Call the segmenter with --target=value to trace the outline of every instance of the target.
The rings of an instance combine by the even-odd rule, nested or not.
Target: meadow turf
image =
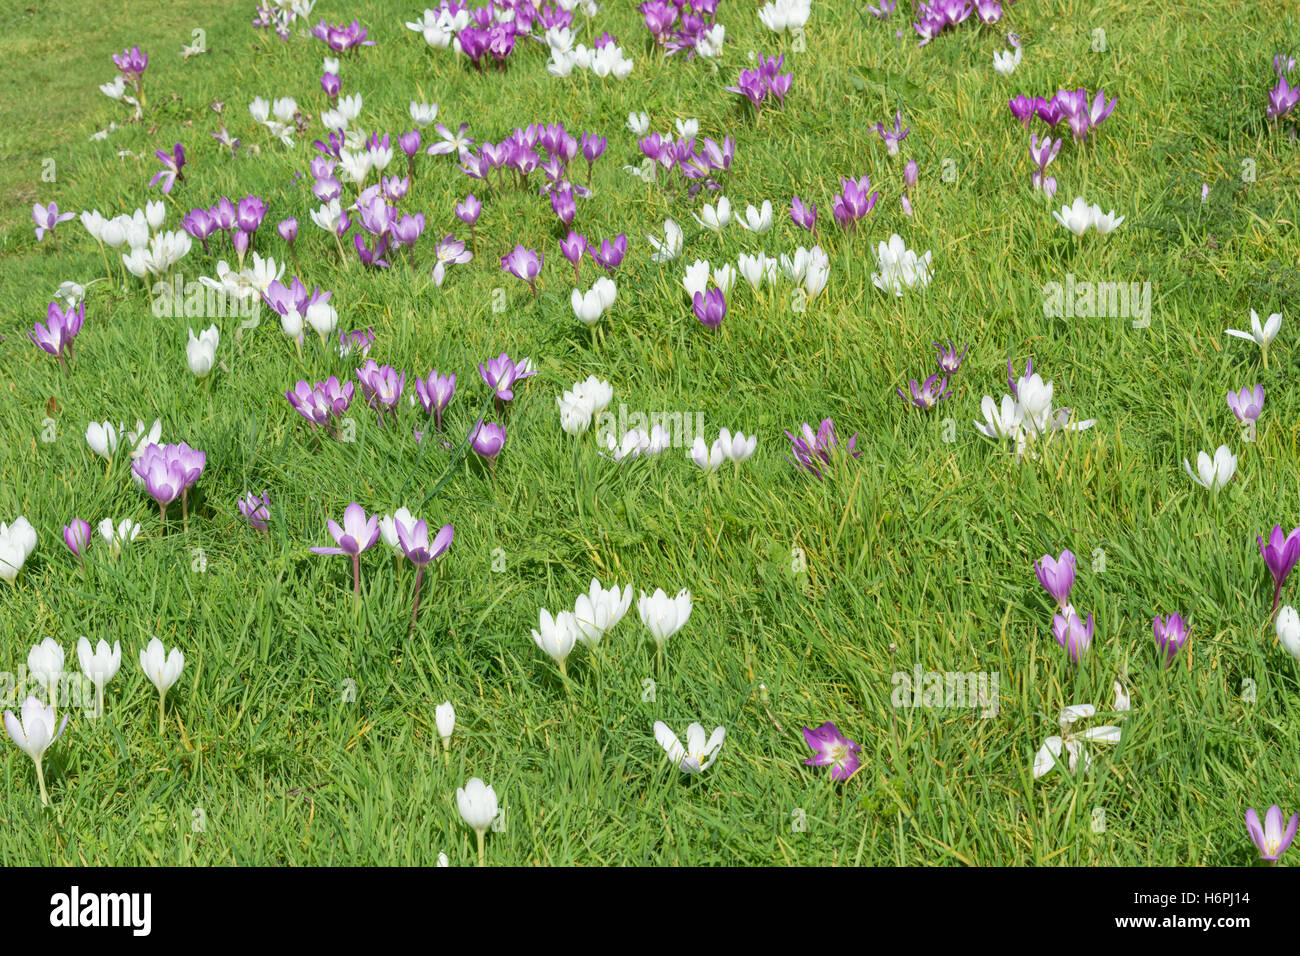
[[[255,97],[289,96],[318,116],[321,60],[329,51],[297,25],[287,44],[250,26],[254,5],[208,0],[25,3],[0,14],[0,521],[26,514],[41,536],[12,586],[0,583],[0,669],[18,673],[31,644],[121,640],[123,663],[99,721],[76,712],[44,762],[53,808],[42,810],[31,760],[7,742],[0,751],[0,862],[34,864],[473,864],[474,836],[458,817],[455,792],[472,775],[495,787],[506,825],[487,837],[489,863],[528,864],[1249,864],[1246,807],[1299,809],[1297,668],[1268,625],[1272,586],[1254,538],[1300,522],[1300,145],[1264,112],[1274,54],[1300,53],[1294,9],[1273,0],[1179,4],[1019,0],[996,28],[970,22],[919,49],[902,10],[881,22],[849,2],[814,2],[803,52],[760,24],[751,0],[721,0],[727,39],[719,64],[653,52],[630,2],[603,4],[588,40],[613,32],[636,63],[626,80],[547,74],[544,48],[518,49],[505,70],[478,73],[403,26],[423,5],[320,0],[310,22],[360,20],[377,44],[343,58],[344,94],[361,93],[359,127],[399,134],[411,100],[438,102],[440,121],[494,142],[532,121],[610,138],[574,226],[593,239],[629,236],[616,302],[594,337],[574,319],[555,217],[535,191],[492,193],[477,228],[477,257],[433,285],[433,242],[448,231],[467,239],[452,204],[472,188],[449,157],[419,157],[406,207],[428,220],[414,268],[366,271],[309,221],[311,144],[320,121],[289,150],[255,124],[247,105]],[[221,368],[197,381],[185,365],[186,332],[211,321],[154,317],[146,287],[111,258],[110,278],[88,285],[85,324],[71,377],[26,337],[61,281],[92,283],[105,260],[76,220],[37,244],[31,203],[113,216],[160,195],[153,151],[182,141],[191,160],[170,197],[167,229],[193,207],[260,194],[270,207],[257,250],[285,260],[280,218],[298,217],[297,276],[332,292],[342,329],[374,328],[379,363],[458,375],[445,429],[454,446],[475,421],[488,392],[476,365],[503,350],[540,368],[511,401],[496,475],[411,430],[421,422],[403,398],[399,427],[382,427],[356,403],[356,441],[317,443],[283,392],[357,366],[307,338],[302,361],[265,311],[260,329],[219,318]],[[758,453],[707,479],[680,448],[619,465],[598,456],[594,431],[576,440],[560,430],[555,397],[589,374],[613,385],[615,410],[702,412],[709,441],[721,427],[758,433]],[[621,169],[640,159],[628,112],[646,111],[659,132],[698,117],[701,136],[736,138],[725,194],[740,207],[770,198],[778,222],[770,234],[698,231],[691,217],[705,200],[643,183]],[[633,608],[595,655],[579,648],[564,680],[529,636],[540,608],[568,608],[593,576],[639,590],[691,588],[695,606],[660,658]],[[812,238],[789,222],[790,196],[818,202],[818,239],[832,261],[827,290],[797,313],[786,285],[728,295],[728,314],[716,334],[695,319],[679,280],[692,260],[788,252]],[[426,574],[420,620],[408,641],[414,571],[379,547],[362,557],[364,601],[354,614],[348,561],[310,553],[350,501],[383,514],[405,505],[432,524],[454,523],[452,548]],[[85,444],[87,423],[163,420],[163,436],[208,452],[187,531]],[[1061,192],[1051,203],[1029,187],[1028,136],[1006,109],[1015,94],[1077,87],[1119,96],[1115,112],[1086,146],[1067,142],[1052,169]],[[1094,429],[1061,436],[1028,462],[976,433],[981,396],[1007,391],[1007,358],[1054,381],[1056,403],[1097,420]],[[1133,693],[1118,747],[1094,748],[1091,773],[1032,776],[1032,759],[1066,704],[1111,704],[1118,676]],[[1044,317],[1043,285],[1078,280],[1153,283],[1151,320]],[[1073,602],[1096,617],[1091,652],[1074,667],[1052,637],[1050,603],[1031,564],[1069,547],[1081,560]],[[891,704],[894,672],[996,672],[998,711]],[[782,432],[830,416],[861,453],[821,483],[792,467]],[[784,108],[757,115],[725,87],[750,66],[748,52],[784,53],[795,78]],[[933,281],[899,299],[874,288],[875,246],[894,231],[917,251],[933,250]],[[655,742],[654,721],[725,727],[719,758],[702,776],[679,774]],[[934,340],[971,344],[951,395],[933,414],[908,410],[893,391],[934,371]],[[864,766],[853,779],[805,766],[801,727],[832,721],[863,746]],[[145,532],[115,561],[93,545],[83,574],[61,541],[62,525],[134,517]],[[144,122],[96,87],[113,77],[110,54],[137,43],[150,54]],[[162,735],[138,653],[152,635],[186,654]],[[867,175],[882,197],[854,234],[834,227],[829,207],[841,177]],[[1075,238],[1049,210],[1081,195],[1127,217],[1116,233]],[[1182,460],[1225,443],[1241,457],[1237,477],[1216,496],[1192,484]],[[1255,443],[1243,442],[1226,390],[1262,382],[1268,394]],[[1151,619],[1180,612],[1192,637],[1172,670],[1156,654]],[[498,262],[517,242],[546,257],[537,299]],[[1285,316],[1266,371],[1253,344],[1224,335],[1279,310]],[[678,260],[652,263],[646,237],[672,217],[687,230]],[[268,536],[240,518],[241,494],[269,490],[273,518]],[[901,107],[911,131],[898,157],[870,129]],[[992,72],[992,54],[1014,29],[1025,59],[1011,78]],[[434,707],[450,699],[458,715],[450,762],[444,766]],[[187,281],[216,273],[198,243],[179,266]],[[234,159],[210,135],[223,120],[245,146]],[[904,216],[903,163],[915,158],[914,217]],[[206,31],[207,54],[181,60],[193,29]]]

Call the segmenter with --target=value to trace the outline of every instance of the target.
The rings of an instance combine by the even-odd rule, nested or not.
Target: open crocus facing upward
[[[1284,814],[1276,803],[1267,810],[1262,827],[1257,812],[1252,808],[1248,808],[1245,817],[1248,832],[1262,859],[1275,865],[1292,843],[1300,826],[1300,813],[1293,814],[1288,822],[1284,823]]]
[[[360,555],[371,548],[379,538],[378,515],[367,516],[361,505],[353,501],[345,510],[342,527],[332,519],[327,519],[327,527],[338,547],[312,547],[310,551],[323,555],[345,555],[352,559],[354,578],[354,597],[356,602],[360,602]]]
[[[805,766],[831,766],[831,780],[840,781],[847,781],[861,768],[862,762],[858,755],[861,749],[860,745],[843,735],[833,722],[827,721],[816,729],[802,728],[803,736],[815,755],[804,760]]]
[[[1184,459],[1184,470],[1194,482],[1209,490],[1216,492],[1229,482],[1234,475],[1237,467],[1237,456],[1233,455],[1226,445],[1220,445],[1212,459],[1205,451],[1198,452],[1197,469],[1194,473],[1188,460]]]
[[[687,729],[685,747],[667,724],[657,720],[654,725],[655,739],[665,751],[673,764],[682,772],[688,774],[698,774],[708,769],[716,759],[725,738],[725,729],[721,726],[716,727],[711,735],[706,736],[703,726],[697,722],[691,723]]]
[[[1282,321],[1282,316],[1280,312],[1269,315],[1266,321],[1262,322],[1255,310],[1250,309],[1251,328],[1249,332],[1232,329],[1225,330],[1225,334],[1255,342],[1260,348],[1264,367],[1267,371],[1268,365],[1268,348],[1279,332]]]

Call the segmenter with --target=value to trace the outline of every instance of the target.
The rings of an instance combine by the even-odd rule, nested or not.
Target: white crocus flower
[[[1077,236],[1082,236],[1094,223],[1094,207],[1090,206],[1082,197],[1076,197],[1071,205],[1062,207],[1060,211],[1053,211],[1053,216],[1059,223]]]
[[[703,293],[707,287],[710,277],[710,262],[702,260],[695,260],[686,270],[682,283],[686,291],[688,298],[693,299],[696,293]]]
[[[639,616],[642,622],[650,632],[660,650],[667,639],[679,631],[687,622],[692,611],[692,599],[689,590],[684,588],[672,599],[661,589],[656,589],[652,595],[641,592],[637,603]]]
[[[27,667],[30,674],[47,692],[49,705],[57,706],[57,688],[63,672],[65,657],[62,647],[51,638],[45,637],[41,643],[30,648],[27,658]]]
[[[1227,329],[1225,334],[1255,342],[1261,350],[1266,369],[1268,348],[1280,330],[1282,319],[1281,313],[1270,314],[1263,324],[1255,310],[1251,308],[1250,312],[1251,322],[1251,332],[1246,332],[1233,329]]]
[[[49,806],[49,800],[44,781],[42,762],[45,751],[61,734],[66,726],[69,714],[65,713],[62,722],[56,726],[56,715],[54,706],[45,706],[35,697],[28,697],[21,706],[21,720],[7,709],[4,714],[5,728],[13,742],[33,760],[36,768],[42,805]]]
[[[630,132],[637,136],[642,136],[647,133],[649,126],[649,117],[647,113],[642,112],[640,113],[629,113],[627,120],[626,125]]]
[[[141,525],[128,518],[115,525],[111,518],[105,518],[99,522],[97,529],[104,540],[111,556],[115,558],[120,555],[123,547],[138,537],[141,531]]]
[[[1015,399],[1010,395],[1003,395],[1000,408],[991,396],[985,394],[980,407],[986,421],[975,423],[978,430],[987,437],[996,439],[1016,436],[1021,424],[1020,409]]]
[[[409,107],[410,114],[417,127],[424,128],[434,123],[438,113],[438,104],[428,104],[423,102],[411,101]]]
[[[646,236],[654,251],[651,256],[651,260],[660,263],[670,261],[680,254],[683,241],[683,234],[679,225],[674,221],[670,219],[664,222],[665,239],[661,240],[653,236]]]
[[[578,628],[572,611],[561,611],[553,617],[547,609],[541,608],[539,615],[539,629],[532,629],[532,636],[537,646],[557,662],[562,675],[567,673],[566,662],[578,638]]]
[[[632,602],[632,589],[630,583],[621,590],[616,585],[608,589],[603,588],[597,578],[592,578],[588,593],[579,595],[575,603],[574,618],[578,633],[578,640],[592,647],[597,646],[601,640],[625,615]]]
[[[730,292],[736,280],[738,273],[735,267],[729,264],[725,264],[713,270],[712,277],[714,284],[725,294]]]
[[[455,711],[450,701],[446,701],[435,708],[435,723],[442,742],[445,764],[449,762],[449,755],[451,740],[455,726]]]
[[[721,440],[715,440],[711,446],[707,445],[703,436],[696,436],[690,454],[691,459],[707,474],[716,471],[727,458]]]
[[[771,229],[773,222],[773,212],[771,200],[763,200],[761,210],[752,205],[747,206],[743,217],[738,218],[738,223],[742,228],[757,234],[765,233]]]
[[[1293,606],[1285,605],[1279,611],[1276,623],[1276,631],[1278,639],[1285,650],[1296,660],[1300,662],[1300,617]]]
[[[498,800],[493,788],[485,784],[480,778],[474,777],[469,780],[463,788],[458,788],[456,794],[458,809],[464,821],[476,833],[479,855],[479,866],[484,865],[484,837],[498,814]]]
[[[1194,482],[1208,489],[1216,491],[1226,485],[1235,473],[1238,461],[1226,445],[1220,445],[1213,458],[1203,451],[1198,453],[1196,473],[1193,471],[1188,460],[1184,459],[1184,469]]]
[[[695,721],[688,726],[685,747],[665,722],[655,721],[654,728],[655,740],[663,747],[672,763],[685,773],[698,774],[709,768],[716,759],[725,737],[725,729],[721,726],[716,727],[712,734],[706,738],[703,726]]]
[[[993,53],[994,68],[997,73],[1004,76],[1010,76],[1020,64],[1022,59],[1022,50],[1019,46],[1012,51],[997,51]]]
[[[0,521],[0,579],[13,583],[36,545],[37,537],[35,530],[25,516],[19,516],[10,526]]]
[[[123,426],[120,424],[115,427],[109,420],[102,422],[92,422],[88,424],[86,434],[86,441],[93,453],[105,458],[111,458],[115,452],[118,444],[118,437]]]
[[[731,205],[729,199],[724,196],[719,198],[716,204],[704,204],[700,214],[692,214],[696,221],[703,227],[712,231],[719,232],[731,222]]]
[[[219,342],[219,331],[215,323],[195,338],[192,328],[188,330],[189,337],[186,349],[187,362],[192,373],[199,378],[204,378],[209,374],[215,363],[215,352]]]
[[[104,687],[119,671],[121,663],[121,653],[120,642],[115,640],[111,648],[105,639],[101,638],[93,649],[88,639],[84,636],[78,639],[77,650],[78,658],[83,675],[94,683],[96,690],[96,708],[94,716],[102,716],[104,709]]]
[[[746,437],[743,433],[738,431],[733,435],[727,428],[720,429],[719,438],[725,457],[738,465],[752,456],[756,448],[757,436],[753,435]]]
[[[893,234],[887,242],[880,242],[876,253],[880,271],[872,275],[873,285],[901,297],[906,289],[927,287],[931,278],[932,251],[926,251],[922,257],[909,249],[898,234]]]
[[[154,637],[149,642],[146,648],[141,650],[139,657],[140,665],[146,676],[159,692],[159,734],[164,732],[164,716],[165,698],[168,691],[178,680],[184,665],[184,654],[177,648],[173,647],[170,654],[166,654],[165,647],[159,639]]]

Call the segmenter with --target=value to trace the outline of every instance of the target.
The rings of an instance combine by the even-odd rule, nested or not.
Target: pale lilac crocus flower
[[[370,549],[379,539],[378,515],[367,516],[361,505],[353,501],[345,510],[342,527],[332,519],[327,519],[327,526],[338,547],[311,547],[310,551],[323,555],[346,555],[352,559],[354,578],[354,591],[355,601],[360,602],[360,554]]]

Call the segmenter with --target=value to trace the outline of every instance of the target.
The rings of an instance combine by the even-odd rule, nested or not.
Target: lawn
[[[501,67],[425,43],[418,4],[322,0],[281,39],[253,23],[255,3],[51,0],[0,14],[0,124],[0,523],[24,516],[39,538],[11,584],[0,581],[0,689],[16,714],[27,694],[29,649],[51,638],[76,676],[78,638],[121,644],[121,669],[105,686],[103,715],[59,692],[64,731],[43,756],[44,807],[33,759],[6,740],[0,755],[0,863],[174,865],[475,865],[479,852],[456,791],[481,777],[500,804],[485,846],[488,865],[1251,865],[1246,808],[1299,810],[1300,670],[1271,623],[1275,587],[1256,538],[1300,524],[1300,395],[1293,386],[1300,283],[1300,115],[1265,117],[1278,52],[1299,56],[1300,19],[1280,0],[1170,4],[1019,0],[988,26],[973,16],[920,46],[904,3],[883,21],[850,0],[814,0],[805,28],[775,34],[750,0],[720,0],[725,40],[716,56],[664,53],[630,2],[573,14],[576,43],[612,34],[634,65],[628,77],[549,74],[547,45],[521,36]],[[427,124],[398,214],[425,217],[422,237],[367,268],[352,235],[375,244],[358,211],[340,242],[313,223],[324,57],[338,57],[341,96],[363,98],[347,129],[392,138],[387,176],[406,176],[412,101],[438,105],[436,123],[491,144],[537,122],[608,139],[569,227],[542,194],[546,170],[470,179]],[[32,203],[117,216],[162,201],[169,231],[193,210],[251,195],[267,206],[249,249],[330,295],[339,322],[323,341],[309,324],[298,347],[267,304],[254,322],[194,298],[192,311],[162,309],[155,288],[240,268],[230,240],[215,234],[155,277],[136,278],[74,218],[37,241]],[[87,425],[161,420],[161,439],[207,453],[182,515],[133,482],[129,441],[109,460],[88,446]],[[318,554],[351,503],[382,517],[402,508],[455,536],[418,580],[415,565],[381,540],[360,556],[359,598],[349,557]],[[1082,87],[1117,103],[1081,142],[1062,122],[1051,198],[1031,183],[1030,135],[1007,102]],[[778,267],[756,287],[736,276],[720,326],[706,327],[682,285],[688,266],[822,249],[828,281],[812,294]],[[594,648],[577,642],[562,668],[533,639],[541,611],[571,610],[592,581],[631,588],[631,606]],[[1074,425],[1018,447],[975,428],[1029,362]],[[610,385],[614,437],[666,413],[672,447],[615,461],[600,415],[578,436],[567,433],[556,401],[591,375]],[[571,227],[593,243],[627,236],[613,303],[591,330],[574,317],[574,270],[560,249]],[[650,132],[682,139],[676,124],[698,120],[697,146],[734,139],[731,166],[692,180],[662,167],[651,180],[628,114],[645,112]],[[1071,603],[1092,634],[1076,662],[1058,642],[1035,562],[1068,550],[1078,558]],[[84,286],[85,320],[66,370],[27,336],[65,281]],[[391,414],[366,407],[359,350],[340,356],[339,333],[370,329],[369,358],[406,374]],[[335,375],[356,390],[336,429],[313,427],[284,394]],[[683,773],[656,739],[656,724],[726,729],[704,772]],[[696,428],[758,436],[753,457],[706,473],[689,454]],[[148,53],[143,117],[98,90],[119,71],[110,57],[136,45]],[[850,778],[815,765],[803,731],[829,722],[862,747]],[[878,248],[893,235],[930,262],[929,282],[882,290]],[[787,434],[832,418],[839,443],[819,477],[798,466]],[[658,647],[637,598],[689,589],[690,619]],[[922,410],[895,393],[938,372],[935,342],[967,350],[938,405]],[[72,519],[138,522],[141,533],[116,555],[97,529],[80,559],[62,540]],[[1035,777],[1035,757],[1070,704],[1097,708],[1066,731],[1079,760]],[[727,87],[777,53],[792,85],[757,106]],[[185,656],[163,708],[139,657],[153,637]],[[1079,196],[1124,219],[1114,231],[1073,234],[1052,216]],[[1207,491],[1183,467],[1224,444],[1238,459],[1231,481]],[[478,368],[503,352],[536,368],[500,402]],[[290,147],[249,112],[255,97],[297,101]],[[319,20],[363,25],[373,43],[339,55],[309,32]],[[440,425],[411,400],[432,369],[457,380]],[[854,222],[837,223],[832,198],[865,176],[877,202]],[[187,341],[213,324],[220,330],[213,369],[199,378],[187,363]],[[1267,395],[1256,425],[1239,422],[1224,395],[1260,383]],[[506,443],[490,464],[466,439],[481,418],[505,426]],[[1187,640],[1167,668],[1151,623],[1177,612]],[[1268,352],[1224,330],[1250,330],[1250,311],[1283,318]],[[516,245],[541,254],[536,290],[501,267]],[[441,237],[455,233],[474,257],[433,278]],[[170,193],[150,183],[177,142],[188,160]],[[252,527],[237,502],[267,493],[267,530]],[[1024,56],[1010,76],[992,68],[1012,31]],[[656,261],[668,219],[685,233],[675,258]],[[816,236],[792,220],[792,197],[817,206]],[[750,231],[736,221],[769,199],[772,228]],[[483,203],[473,234],[454,209],[472,191]],[[434,708],[451,702],[456,726],[445,751]],[[717,231],[700,223],[725,195],[733,221]],[[605,271],[587,255],[576,287],[585,293]],[[908,132],[891,156],[885,136],[898,111]],[[579,151],[565,175],[585,188],[588,164]],[[345,209],[361,188],[337,167]],[[299,226],[291,251],[275,226],[291,216]]]

